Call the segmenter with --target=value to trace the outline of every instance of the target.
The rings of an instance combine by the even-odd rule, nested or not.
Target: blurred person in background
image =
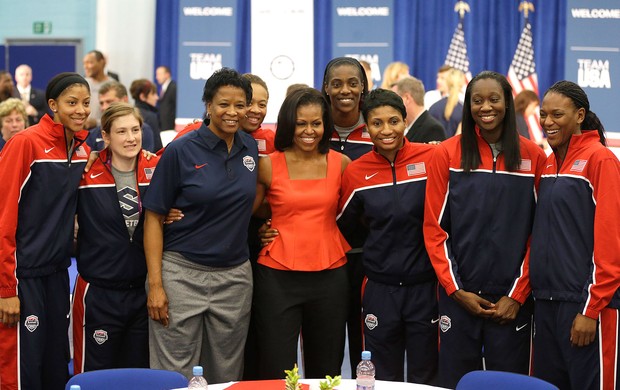
[[[16,98],[10,98],[0,103],[0,128],[1,132],[0,145],[0,152],[8,140],[16,134],[26,128],[28,119],[25,106],[21,100]]]
[[[34,88],[31,84],[32,78],[32,71],[31,67],[25,64],[22,64],[17,67],[15,71],[15,79],[17,90],[21,99],[26,107],[26,111],[29,119],[28,124],[32,125],[36,124],[45,113],[47,109],[47,105],[45,101],[45,91]]]

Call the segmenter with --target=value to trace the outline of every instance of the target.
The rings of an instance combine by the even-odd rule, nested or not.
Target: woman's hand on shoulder
[[[89,158],[84,169],[84,173],[88,173],[90,169],[99,156],[99,151],[91,151]]]

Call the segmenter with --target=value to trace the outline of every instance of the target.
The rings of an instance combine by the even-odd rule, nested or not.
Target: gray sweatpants
[[[249,260],[238,266],[227,268],[208,267],[192,262],[175,252],[163,252],[162,275],[163,286],[169,300],[169,325],[166,329],[158,321],[149,320],[150,368],[178,371],[190,379],[193,365],[203,365],[206,379],[210,383],[220,383],[242,379],[243,369],[244,348],[249,324],[252,299],[252,272]]]

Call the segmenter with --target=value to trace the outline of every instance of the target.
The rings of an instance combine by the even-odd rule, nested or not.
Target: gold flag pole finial
[[[461,19],[463,19],[466,12],[470,12],[470,8],[468,4],[464,1],[458,1],[455,6],[454,9],[454,11],[459,13],[460,20]]]
[[[526,1],[522,1],[519,5],[518,10],[519,12],[523,12],[525,18],[527,19],[530,11],[533,12],[535,11],[535,8],[532,2]]]

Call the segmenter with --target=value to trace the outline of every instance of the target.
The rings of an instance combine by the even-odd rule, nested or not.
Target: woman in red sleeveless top
[[[329,105],[318,90],[305,88],[287,96],[279,113],[275,141],[276,152],[260,160],[257,196],[261,201],[265,194],[271,208],[272,216],[271,226],[279,232],[278,236],[260,252],[255,277],[255,295],[254,299],[259,351],[259,374],[262,379],[281,378],[283,370],[292,368],[296,361],[298,336],[303,332],[303,351],[306,377],[321,377],[339,374],[343,357],[348,293],[345,254],[350,248],[338,229],[336,219],[342,172],[350,161],[348,157],[329,149],[330,132],[324,130],[333,128]]]

